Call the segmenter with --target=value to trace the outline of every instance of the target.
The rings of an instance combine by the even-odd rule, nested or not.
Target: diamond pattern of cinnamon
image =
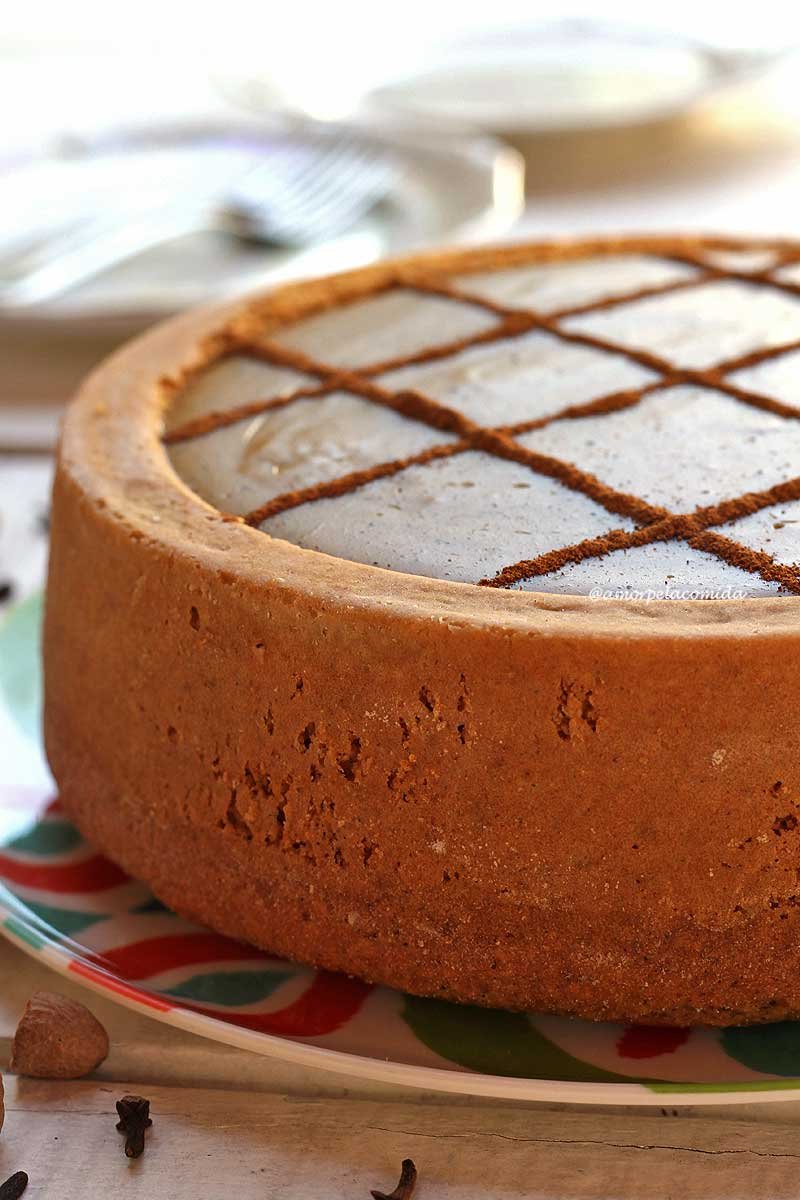
[[[522,437],[562,421],[580,421],[634,409],[648,398],[693,386],[736,404],[765,411],[786,423],[800,421],[800,406],[762,393],[746,383],[773,361],[800,351],[800,337],[776,344],[771,325],[765,343],[712,365],[675,362],[653,345],[658,336],[643,339],[651,345],[635,345],[605,336],[599,329],[615,326],[614,313],[629,305],[650,305],[654,297],[688,295],[702,305],[704,288],[712,290],[739,282],[772,296],[796,297],[800,323],[800,284],[791,267],[800,263],[800,250],[776,246],[771,265],[745,271],[725,262],[727,245],[713,242],[705,252],[652,250],[649,257],[693,268],[696,274],[548,313],[502,304],[476,292],[462,279],[458,286],[437,274],[392,286],[483,311],[493,323],[468,337],[355,369],[322,362],[269,338],[222,338],[216,360],[241,355],[299,372],[316,381],[285,394],[205,414],[171,429],[164,437],[165,444],[184,442],[296,401],[346,391],[452,436],[408,458],[391,459],[328,481],[279,494],[243,516],[252,527],[297,506],[350,493],[378,479],[471,450],[479,450],[526,467],[592,499],[610,513],[628,518],[634,525],[506,565],[492,577],[477,581],[484,586],[507,588],[590,558],[649,544],[676,540],[800,595],[800,567],[778,562],[764,550],[728,536],[721,528],[773,506],[800,499],[800,476],[780,479],[766,487],[679,512],[607,484],[579,466],[521,441]],[[378,381],[380,376],[415,365],[447,360],[473,347],[516,339],[538,330],[568,345],[624,358],[649,372],[647,382],[636,388],[608,393],[517,424],[487,426],[417,390],[395,390]]]

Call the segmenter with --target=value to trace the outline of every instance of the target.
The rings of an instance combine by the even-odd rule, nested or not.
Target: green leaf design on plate
[[[0,626],[0,689],[12,715],[27,736],[38,739],[41,704],[41,682],[39,666],[43,596],[39,592],[13,608]]]
[[[290,971],[269,970],[265,971],[246,971],[214,972],[198,974],[170,989],[162,989],[162,993],[170,996],[230,1007],[239,1007],[257,1003],[267,998],[294,973]]]
[[[79,846],[83,840],[77,829],[67,822],[57,821],[41,821],[26,833],[14,839],[7,844],[6,849],[43,857],[50,857],[65,854]]]
[[[722,1031],[720,1041],[727,1054],[738,1062],[758,1072],[794,1078],[800,1076],[800,1022],[779,1022],[775,1024],[745,1027],[731,1027]]]
[[[615,1082],[638,1083],[639,1079],[611,1072],[577,1059],[544,1036],[524,1014],[457,1005],[442,1001],[405,996],[402,1016],[419,1039],[441,1057],[479,1073],[516,1077],[589,1082]]]
[[[106,914],[94,912],[86,912],[59,908],[35,902],[28,899],[25,902],[27,908],[37,916],[44,923],[59,934],[66,935],[73,935],[101,920],[105,919]]]
[[[800,1078],[780,1080],[728,1081],[716,1083],[651,1082],[646,1085],[650,1091],[659,1094],[701,1094],[705,1093],[713,1094],[737,1092],[744,1093],[789,1090],[800,1090]]]

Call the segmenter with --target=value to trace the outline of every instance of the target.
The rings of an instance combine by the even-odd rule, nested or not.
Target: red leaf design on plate
[[[182,1006],[215,1018],[259,1032],[290,1037],[318,1037],[327,1035],[342,1027],[358,1013],[373,986],[345,976],[319,971],[308,989],[294,1001],[282,1009],[268,1013],[241,1013],[226,1011],[225,1013],[183,1000]]]
[[[657,1057],[661,1055],[673,1053],[686,1043],[690,1035],[691,1030],[678,1027],[664,1027],[640,1025],[627,1027],[617,1042],[617,1051],[622,1058],[641,1059]]]
[[[0,854],[0,877],[10,883],[45,891],[68,894],[103,891],[127,882],[129,877],[117,866],[98,854],[78,862],[63,864],[49,864],[45,862],[30,862]]]
[[[126,980],[144,980],[163,971],[185,966],[215,962],[259,960],[270,957],[262,951],[208,931],[199,931],[195,933],[188,932],[151,938],[99,952],[94,957],[94,962]]]
[[[372,986],[346,976],[319,971],[302,994],[283,1008],[271,1012],[253,1013],[222,1011],[184,999],[177,1003],[170,998],[170,1008],[184,1007],[222,1021],[260,1032],[292,1037],[318,1037],[334,1032],[355,1016],[372,990]],[[163,971],[185,966],[270,958],[264,952],[210,932],[200,931],[148,939],[95,954],[92,959],[96,965],[124,980],[145,980]]]

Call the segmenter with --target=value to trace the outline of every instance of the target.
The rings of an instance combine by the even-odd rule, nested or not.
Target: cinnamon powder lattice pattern
[[[800,334],[800,284],[779,274],[800,262],[800,248],[772,245],[769,265],[741,266],[746,249],[741,243],[710,242],[696,248],[655,247],[646,253],[651,260],[690,269],[693,273],[547,312],[501,302],[438,272],[400,277],[379,293],[409,292],[480,313],[484,323],[466,336],[358,367],[322,361],[280,340],[297,325],[282,326],[269,337],[230,331],[218,339],[212,363],[243,357],[288,372],[301,386],[229,408],[214,408],[170,428],[163,441],[170,447],[192,442],[270,411],[345,393],[443,435],[413,452],[272,496],[242,515],[253,528],[299,506],[349,494],[375,481],[476,450],[506,460],[588,498],[607,513],[624,519],[625,525],[503,566],[492,576],[476,581],[484,586],[508,588],[611,553],[667,542],[682,543],[779,587],[782,592],[800,593],[800,566],[779,562],[764,550],[727,535],[725,526],[778,504],[800,500],[800,476],[790,476],[759,490],[751,490],[682,511],[613,486],[578,464],[519,439],[565,422],[583,422],[639,408],[651,397],[688,386],[792,424],[800,420],[800,407],[748,387],[733,379],[800,349],[800,337],[761,346],[710,365],[682,365],[653,350],[593,332],[584,318],[623,311],[626,305],[643,304],[712,285],[741,284],[754,292],[797,298]],[[412,367],[444,363],[471,349],[506,342],[512,350],[516,340],[539,330],[564,346],[622,359],[647,374],[647,381],[515,423],[484,425],[421,390],[389,387],[380,377]],[[490,268],[475,274],[482,285],[493,276]],[[540,262],[534,252],[523,266],[536,267]]]

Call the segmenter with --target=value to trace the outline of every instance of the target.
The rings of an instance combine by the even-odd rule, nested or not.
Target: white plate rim
[[[709,75],[681,98],[663,101],[660,106],[630,112],[596,113],[579,120],[548,121],[518,114],[510,109],[502,119],[472,119],[471,128],[486,135],[552,135],[597,132],[618,128],[635,128],[676,117],[772,68],[790,52],[790,47],[758,50],[736,49],[716,45],[665,30],[599,21],[566,18],[540,22],[532,28],[520,29],[520,37],[536,35],[549,39],[568,36],[583,36],[586,42],[603,39],[621,44],[632,41],[645,47],[685,50],[707,63]],[[409,74],[404,74],[369,91],[363,99],[364,111],[376,115],[413,120],[447,120],[447,113],[405,99],[411,92],[416,79],[446,72],[447,66],[443,60]],[[464,49],[479,44],[468,39],[455,45]]]
[[[72,969],[70,964],[78,958],[66,945],[55,942],[31,915],[24,904],[4,885],[0,883],[0,934],[23,952],[85,988],[142,1015],[202,1037],[294,1065],[373,1082],[443,1093],[515,1101],[559,1103],[584,1106],[671,1107],[722,1106],[800,1100],[800,1080],[753,1081],[726,1090],[726,1085],[690,1085],[691,1089],[667,1090],[668,1084],[653,1088],[638,1083],[584,1082],[491,1075],[463,1070],[417,1066],[321,1047],[302,1041],[243,1028],[182,1007],[155,1008],[135,996],[147,990],[130,984],[131,995],[102,984],[102,976],[115,977],[91,963],[92,978]],[[37,947],[8,927],[7,918],[36,926],[35,933],[41,944]]]

